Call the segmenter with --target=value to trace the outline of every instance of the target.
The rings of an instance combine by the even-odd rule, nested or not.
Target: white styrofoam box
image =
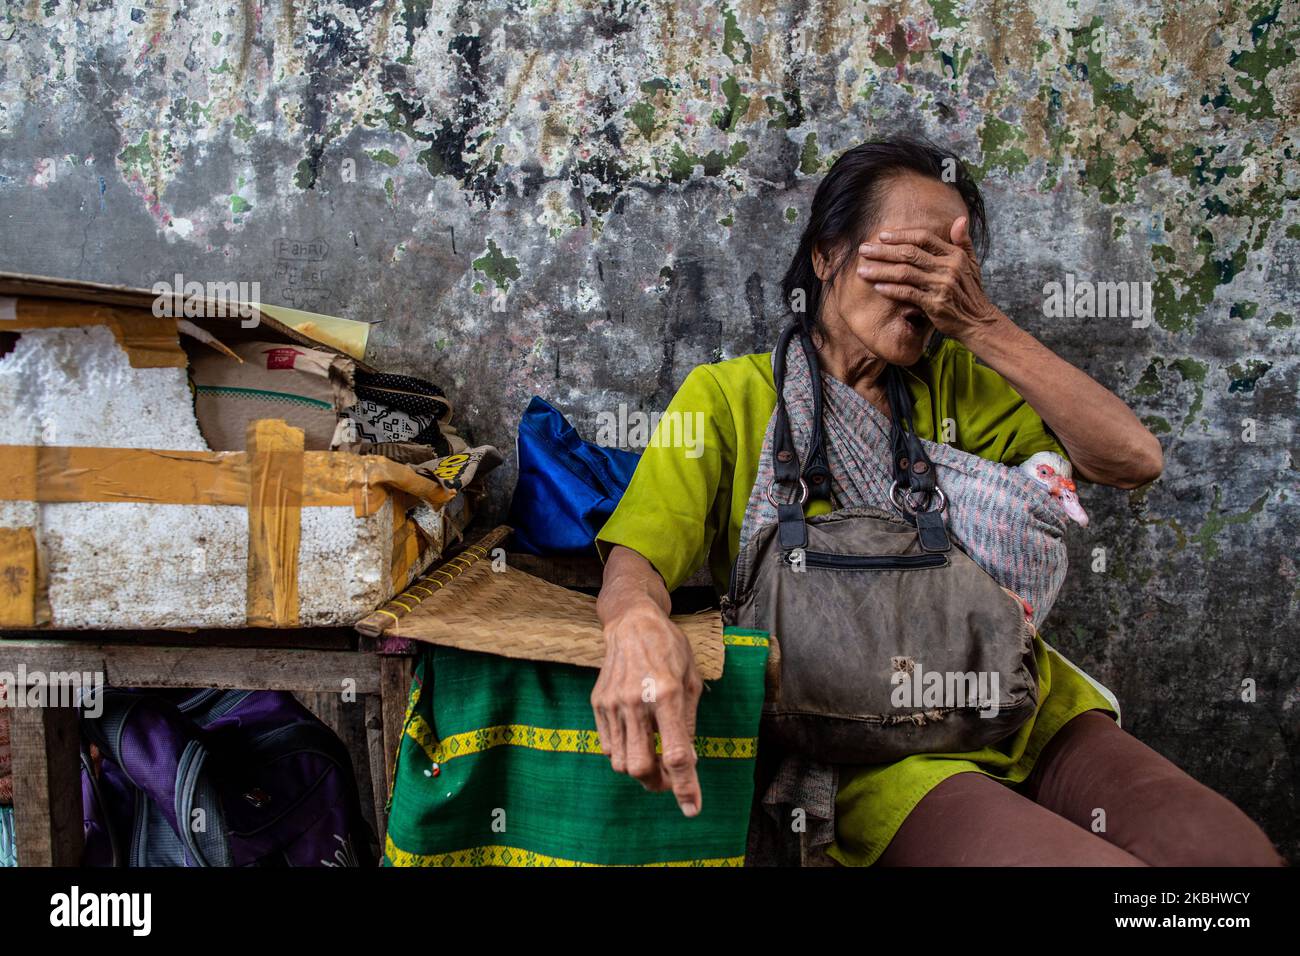
[[[157,504],[133,502],[46,503],[0,502],[0,527],[33,527],[46,577],[52,628],[76,629],[228,628],[245,626],[248,547],[247,510],[238,506]],[[23,330],[11,353],[0,357],[0,444],[208,450],[195,421],[185,368],[134,369],[108,327]],[[301,626],[352,625],[408,583],[391,581],[392,499],[371,515],[358,518],[351,507],[303,507],[299,556],[299,604]],[[437,556],[432,547],[414,574]]]
[[[192,399],[184,368],[133,368],[110,328],[103,326],[22,330],[12,352],[0,358],[0,444],[143,448],[175,450],[207,450],[192,410]]]
[[[246,620],[248,539],[246,509],[234,506],[113,503],[0,503],[0,525],[31,524],[30,509],[39,509],[38,536],[46,570],[52,628],[91,629],[242,626]],[[391,499],[372,515],[358,519],[350,507],[306,507],[302,511],[299,557],[299,610],[301,626],[351,625],[393,594],[390,567],[392,507]],[[19,515],[13,505],[28,508],[28,515]]]

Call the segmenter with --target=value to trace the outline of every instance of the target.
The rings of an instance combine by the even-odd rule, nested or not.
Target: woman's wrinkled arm
[[[697,815],[702,804],[694,743],[696,712],[702,688],[691,649],[683,631],[670,621],[671,600],[663,579],[646,557],[622,545],[613,547],[607,559],[597,605],[606,643],[606,654],[591,699],[602,747],[615,771],[631,775],[652,791],[672,790],[682,811],[688,817]],[[662,741],[662,755],[656,753],[654,735],[657,730]]]
[[[1000,312],[969,329],[961,340],[978,358],[1005,378],[1054,432],[1068,452],[1076,474],[1090,481],[1122,488],[1135,488],[1159,477],[1163,469],[1163,453],[1157,437],[1147,429],[1123,400],[1055,353]]]
[[[920,306],[939,330],[958,341],[1011,384],[1056,435],[1069,454],[1076,474],[1092,482],[1132,489],[1157,478],[1163,470],[1163,454],[1158,440],[1119,397],[1059,356],[1015,324],[991,303],[984,291],[978,261],[967,228],[966,216],[954,221],[947,239],[922,229],[893,229],[879,232],[880,242],[861,244],[858,273],[885,296]]]

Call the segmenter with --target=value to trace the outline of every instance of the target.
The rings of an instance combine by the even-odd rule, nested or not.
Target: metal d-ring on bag
[[[888,438],[893,475],[886,495],[894,510],[860,504],[805,519],[804,506],[811,496],[832,500],[832,486],[843,488],[842,455],[828,453],[823,427],[824,396],[817,356],[809,337],[792,324],[783,334],[773,356],[778,402],[765,446],[772,457],[759,468],[760,483],[770,473],[766,488],[755,488],[746,522],[758,526],[743,538],[724,612],[728,623],[770,631],[780,652],[764,706],[763,732],[767,740],[812,760],[830,763],[882,763],[920,752],[969,752],[1008,737],[1036,711],[1039,695],[1032,626],[1023,602],[993,579],[950,534],[943,515],[948,505],[930,454],[912,427],[910,397],[898,369],[890,367],[887,392],[892,417]],[[806,456],[801,464],[787,406],[785,358],[796,335],[811,378],[811,409]],[[775,521],[751,522],[752,515],[775,508]],[[1007,499],[1004,487],[994,497]]]

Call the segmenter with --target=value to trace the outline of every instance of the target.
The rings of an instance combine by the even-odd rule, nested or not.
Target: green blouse
[[[649,560],[672,591],[706,563],[720,593],[726,589],[738,550],[741,525],[754,482],[765,432],[776,402],[770,354],[755,354],[693,369],[672,400],[619,505],[598,535],[597,546],[603,559],[612,545],[628,546]],[[1118,705],[1110,693],[1039,637],[1035,643],[1040,695],[1039,711],[1009,738],[976,752],[959,754],[916,754],[890,764],[841,767],[836,802],[836,840],[828,853],[846,865],[871,865],[879,857],[906,816],[934,785],[959,772],[980,772],[1010,785],[1025,780],[1050,737],[1074,716],[1097,708],[1118,717]],[[998,373],[978,363],[971,352],[953,340],[939,339],[906,374],[915,405],[914,426],[922,438],[943,440],[966,452],[1013,466],[1042,450],[1066,453],[1038,415]],[[824,502],[811,502],[809,515],[829,510]]]

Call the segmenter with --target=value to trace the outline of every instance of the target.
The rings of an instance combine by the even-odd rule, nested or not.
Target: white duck
[[[1047,488],[1052,497],[1058,502],[1068,516],[1083,528],[1089,524],[1088,516],[1082,507],[1077,494],[1075,483],[1072,479],[1072,466],[1063,457],[1053,452],[1043,451],[1034,454],[1019,466],[1029,476]]]

